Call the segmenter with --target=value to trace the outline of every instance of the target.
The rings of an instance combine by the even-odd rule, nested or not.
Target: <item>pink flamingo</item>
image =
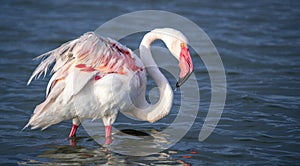
[[[172,89],[167,80],[158,68],[151,55],[150,46],[152,42],[158,39],[162,40],[166,45],[174,57],[179,61],[180,75],[176,87],[180,87],[188,78],[193,71],[193,64],[188,49],[186,37],[177,30],[169,28],[153,29],[144,36],[139,48],[141,59],[134,53],[130,49],[111,39],[98,36],[93,32],[86,33],[79,38],[68,42],[56,49],[43,54],[36,58],[43,58],[43,60],[35,70],[29,80],[28,85],[35,78],[47,73],[49,67],[56,61],[52,71],[54,73],[49,82],[46,91],[46,97],[45,101],[36,106],[33,114],[25,128],[31,126],[32,129],[39,128],[45,129],[64,120],[72,119],[73,124],[69,137],[75,136],[80,121],[88,118],[93,119],[102,119],[105,126],[106,145],[111,143],[111,127],[115,120],[119,111],[144,121],[154,122],[162,118],[168,114],[171,108],[173,97]],[[146,82],[146,72],[151,76],[159,88],[160,94],[160,100],[155,104],[150,104],[145,100]]]

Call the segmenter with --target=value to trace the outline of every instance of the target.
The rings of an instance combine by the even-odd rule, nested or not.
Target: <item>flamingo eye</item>
[[[180,47],[182,48],[186,48],[186,44],[184,43],[180,43]]]

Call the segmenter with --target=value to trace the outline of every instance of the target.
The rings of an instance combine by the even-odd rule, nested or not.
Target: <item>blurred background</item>
[[[300,105],[299,77],[300,71],[300,2],[296,0],[276,1],[271,0],[257,1],[249,0],[241,1],[237,0],[223,1],[219,0],[207,1],[190,0],[184,1],[175,0],[165,1],[158,0],[150,1],[69,1],[65,0],[55,1],[2,0],[0,8],[0,116],[0,165],[17,164],[23,165],[44,164],[90,164],[157,165],[161,164],[170,165],[226,164],[235,165],[299,165],[300,147],[300,115],[299,111]],[[120,15],[139,10],[151,10],[149,9],[174,12],[193,21],[207,33],[218,50],[223,62],[226,71],[227,83],[227,98],[225,108],[221,119],[217,127],[209,138],[203,142],[198,142],[198,135],[210,103],[210,83],[208,73],[198,55],[192,55],[196,66],[201,66],[195,73],[199,85],[201,96],[200,108],[196,121],[186,136],[179,142],[169,149],[162,152],[145,157],[135,157],[117,154],[99,145],[80,127],[75,146],[70,146],[67,137],[72,121],[67,121],[51,127],[45,131],[33,130],[21,131],[29,119],[35,106],[44,100],[44,92],[49,77],[35,81],[30,86],[26,86],[27,81],[38,62],[31,60],[36,56],[53,49],[68,41],[76,38],[88,31],[93,31],[107,21]],[[174,110],[165,120],[152,125],[146,124],[142,130],[150,134],[160,129],[176,116],[176,100]],[[142,39],[132,37],[124,41],[129,48],[136,49]],[[116,127],[121,125],[123,120],[117,119]],[[135,128],[133,124],[127,123],[127,127]],[[149,86],[156,86],[149,80]],[[170,82],[174,82],[176,78],[170,78]]]

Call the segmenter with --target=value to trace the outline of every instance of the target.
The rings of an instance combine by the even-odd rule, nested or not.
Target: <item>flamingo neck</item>
[[[156,84],[158,88],[160,93],[160,97],[158,102],[154,104],[151,104],[146,101],[145,97],[143,97],[143,103],[147,103],[144,105],[146,105],[140,113],[139,114],[145,118],[142,118],[150,122],[154,122],[162,118],[167,115],[170,111],[172,104],[173,96],[173,92],[170,85],[168,81],[165,77],[160,71],[152,56],[150,48],[151,43],[156,40],[160,39],[165,42],[162,36],[159,35],[152,32],[146,34],[143,39],[140,45],[140,53],[141,59],[145,67],[147,72],[154,81]],[[142,115],[141,112],[142,112],[144,113]]]

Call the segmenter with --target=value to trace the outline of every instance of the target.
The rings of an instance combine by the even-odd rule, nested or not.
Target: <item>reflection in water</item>
[[[69,140],[70,144],[70,146],[76,146],[77,145],[77,141],[75,136],[74,138],[70,138]]]
[[[52,159],[54,163],[65,164],[86,164],[90,163],[99,164],[104,164],[109,163],[110,159],[109,154],[106,149],[101,147],[98,149],[91,149],[79,146],[69,146],[65,145],[63,146],[52,146],[50,150],[47,150],[40,154],[38,157],[49,159]]]
[[[129,134],[127,135],[140,136],[149,136],[151,135],[145,132],[140,131],[131,129],[124,129],[119,131],[121,131],[121,133]]]
[[[17,164],[24,165],[157,165],[161,164],[172,165],[188,165],[180,160],[172,159],[168,154],[164,153],[159,153],[155,154],[145,157],[139,157],[122,155],[115,153],[111,151],[106,147],[100,146],[96,148],[92,148],[81,146],[57,145],[51,145],[47,146],[47,150],[43,151],[38,157],[40,161],[35,160],[31,160],[24,162],[20,162]],[[76,142],[77,141],[79,145],[82,140],[87,138],[81,138],[77,139],[71,139]]]
[[[168,136],[159,133],[155,130],[144,130],[140,131],[131,129],[123,129],[121,130],[113,133],[113,142],[109,145],[105,145],[110,151],[124,155],[135,156],[145,156],[151,154],[156,154],[166,148],[164,148],[164,147],[169,145],[170,141],[167,140]],[[103,145],[104,138],[97,135],[96,135],[92,138],[97,142]]]
[[[145,156],[151,154],[155,154],[162,151],[171,145],[174,141],[171,136],[167,133],[159,132],[155,130],[151,129],[144,128],[138,129],[139,131],[131,129],[120,129],[113,127],[112,143],[106,147],[111,151],[124,155],[135,156]],[[87,133],[98,143],[101,145],[105,145],[104,130],[98,130],[104,128],[102,121],[96,121],[86,120],[81,123]],[[137,129],[137,126],[128,126],[131,128]],[[143,125],[139,125],[140,127]]]
[[[150,154],[154,154],[163,150],[164,146],[168,144],[168,142],[165,137],[157,134],[157,131],[153,130],[149,131],[145,130],[143,131],[139,131],[130,129],[126,129],[116,133],[112,136],[114,137],[114,141],[108,148],[113,151],[124,155],[128,154],[134,156],[144,156]]]

